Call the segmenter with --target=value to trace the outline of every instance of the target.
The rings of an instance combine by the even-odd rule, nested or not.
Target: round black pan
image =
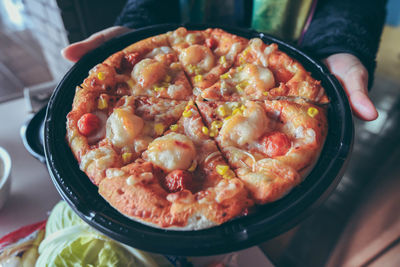
[[[76,86],[83,82],[92,67],[101,62],[110,55],[139,40],[173,30],[182,25],[170,24],[163,24],[140,29],[116,38],[89,53],[73,66],[58,85],[48,104],[45,125],[45,152],[47,163],[53,182],[62,196],[82,219],[101,232],[123,243],[143,250],[170,255],[197,256],[224,253],[246,248],[272,238],[294,226],[315,207],[319,206],[340,181],[352,147],[354,127],[350,107],[342,87],[325,67],[296,48],[269,35],[245,29],[221,27],[227,31],[248,38],[260,37],[266,43],[276,42],[280,49],[302,63],[315,79],[320,80],[330,99],[328,110],[329,129],[327,138],[318,162],[302,184],[293,189],[289,194],[280,200],[270,204],[258,207],[257,211],[247,216],[236,219],[216,227],[198,231],[177,231],[156,229],[128,219],[115,210],[98,194],[97,189],[79,168],[78,164],[65,140],[66,130],[66,115],[70,111]],[[204,29],[212,25],[183,25],[189,29]]]

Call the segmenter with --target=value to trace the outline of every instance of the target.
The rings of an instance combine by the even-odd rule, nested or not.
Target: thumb
[[[367,88],[368,80],[361,78],[364,76],[363,71],[358,70],[354,69],[349,71],[347,76],[342,80],[347,90],[348,97],[353,110],[356,116],[361,119],[366,121],[370,121],[375,120],[378,116],[377,110],[368,96],[366,88]]]
[[[105,42],[130,30],[129,28],[118,26],[114,26],[93,34],[88,38],[84,40],[71,44],[63,49],[61,53],[64,58],[70,61],[75,62],[79,60],[83,55],[92,50],[96,48]]]
[[[358,58],[350,54],[344,53],[332,55],[325,59],[324,62],[332,73],[336,76],[343,86],[347,95],[353,111],[358,118],[367,121],[375,120],[378,116],[377,110],[369,97],[367,88],[368,84],[368,72],[359,60]]]

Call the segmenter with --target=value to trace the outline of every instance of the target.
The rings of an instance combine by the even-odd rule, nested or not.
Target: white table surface
[[[24,146],[20,134],[20,128],[31,116],[28,112],[23,97],[15,100],[6,102],[0,104],[0,146],[7,150],[11,157],[12,165],[11,176],[12,174],[11,189],[11,194],[4,206],[0,211],[0,237],[23,226],[46,219],[50,210],[61,198],[52,182],[45,165],[30,155]]]
[[[23,226],[47,219],[49,213],[53,207],[61,198],[52,182],[48,172],[46,166],[28,153],[23,144],[20,134],[20,128],[31,116],[28,112],[23,98],[8,102],[0,103],[0,145],[8,151],[11,157],[12,163],[12,168],[11,172],[12,178],[11,192],[10,196],[2,210],[0,210],[0,238],[6,234]],[[268,260],[259,247],[256,246],[231,254],[220,255],[208,257],[197,257],[191,259],[195,266],[202,266],[211,262],[229,259],[234,266],[258,266],[273,267],[272,263]]]

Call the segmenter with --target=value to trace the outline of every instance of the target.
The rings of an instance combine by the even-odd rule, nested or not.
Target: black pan
[[[259,207],[255,213],[208,229],[197,231],[177,231],[156,229],[128,219],[113,208],[98,194],[97,189],[80,169],[65,140],[66,130],[66,115],[70,111],[76,86],[80,84],[93,66],[103,61],[110,55],[139,40],[175,29],[181,25],[173,24],[165,24],[143,28],[113,39],[86,55],[72,67],[58,85],[48,104],[45,125],[45,152],[47,163],[53,182],[61,195],[83,220],[101,232],[125,244],[144,250],[162,254],[196,256],[224,253],[246,248],[272,238],[294,226],[314,208],[320,205],[340,181],[352,147],[354,129],[352,115],[347,98],[339,82],[329,72],[326,67],[294,47],[269,35],[245,29],[221,27],[227,31],[248,38],[260,37],[266,43],[276,42],[280,49],[301,62],[314,78],[321,81],[330,99],[328,110],[329,130],[325,145],[319,159],[314,168],[302,184],[293,189],[288,195],[276,202]],[[190,29],[203,29],[210,26],[183,25]]]

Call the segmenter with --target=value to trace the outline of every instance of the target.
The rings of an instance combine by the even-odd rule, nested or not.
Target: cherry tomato
[[[100,127],[100,119],[95,115],[91,113],[85,113],[78,121],[78,126],[79,132],[85,136],[88,136],[94,134]]]
[[[190,190],[192,186],[192,174],[189,172],[185,170],[174,170],[169,173],[165,178],[164,185],[166,189],[170,192],[175,193],[173,192],[183,191],[181,190],[186,189]]]
[[[210,48],[212,50],[217,47],[218,43],[216,40],[211,38],[207,38],[205,41],[206,46]]]
[[[261,141],[263,149],[263,151],[267,156],[271,157],[275,157],[284,155],[287,153],[291,146],[291,142],[287,136],[286,134],[279,132],[271,132],[273,133],[269,133],[263,137],[262,137]]]

